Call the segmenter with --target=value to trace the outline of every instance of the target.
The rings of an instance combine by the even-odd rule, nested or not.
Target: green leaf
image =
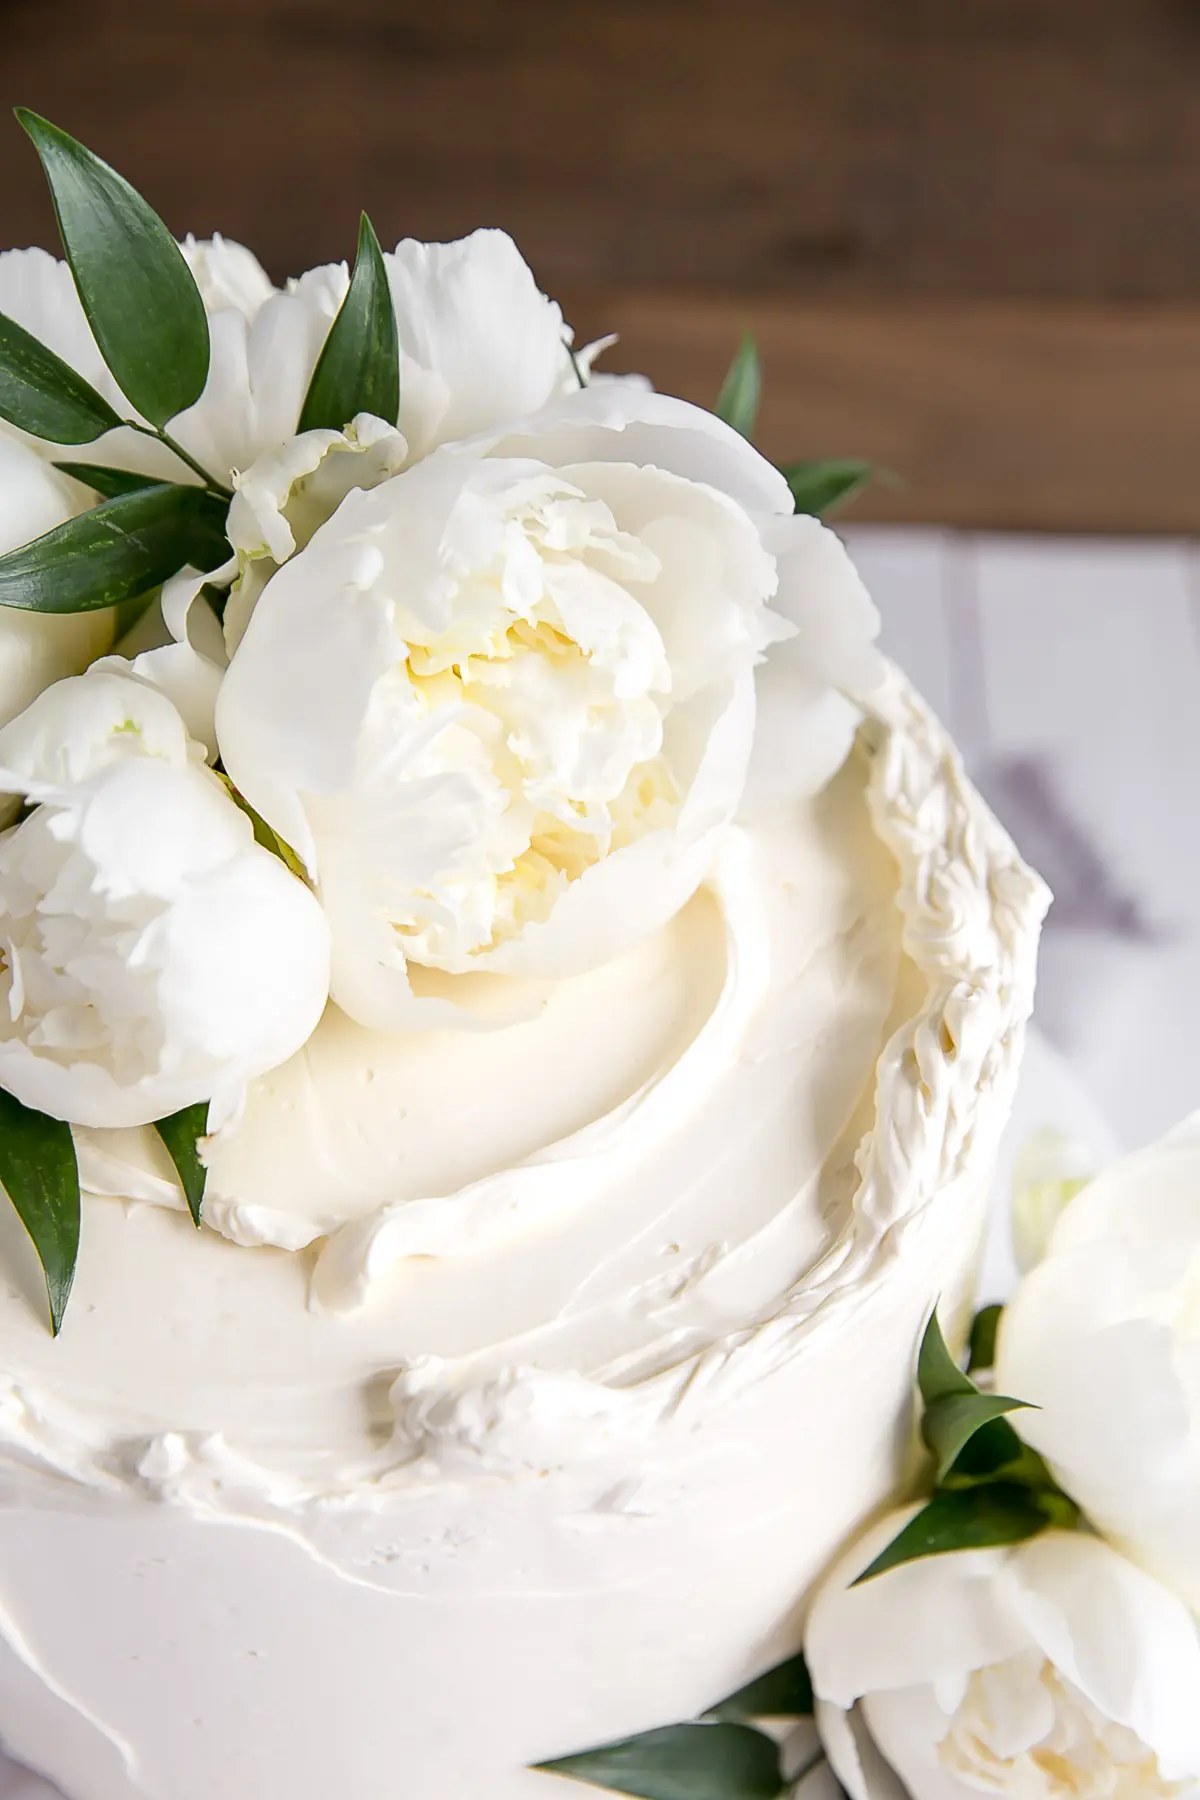
[[[156,1122],[155,1129],[169,1153],[180,1180],[194,1224],[199,1228],[201,1224],[201,1207],[204,1195],[207,1171],[199,1156],[198,1145],[207,1132],[208,1102],[199,1102]]]
[[[944,1342],[935,1310],[931,1316],[919,1350],[917,1376],[924,1409],[921,1425],[921,1437],[936,1460],[936,1482],[941,1483],[965,1446],[977,1431],[1010,1412],[1028,1404],[1013,1398],[982,1393],[974,1382],[957,1365]]]
[[[44,1272],[54,1335],[60,1331],[74,1278],[80,1239],[80,1190],[76,1156],[70,1125],[23,1106],[15,1097],[0,1088],[0,1180],[32,1241]]]
[[[294,876],[303,881],[307,881],[307,873],[299,856],[289,843],[268,824],[236,787],[226,773],[217,769],[217,776],[236,805],[250,820],[253,830],[255,842],[280,859]]]
[[[1000,1303],[991,1303],[977,1312],[972,1325],[969,1343],[968,1373],[978,1370],[990,1370],[994,1364],[999,1324],[1004,1309]]]
[[[798,1718],[811,1716],[813,1709],[813,1692],[807,1664],[802,1654],[798,1654],[761,1675],[711,1709],[706,1717],[732,1722],[745,1722],[766,1718]]]
[[[66,462],[57,462],[53,465],[62,472],[77,480],[105,498],[115,498],[125,494],[140,491],[151,486],[164,485],[158,478],[86,463]]]
[[[49,613],[78,613],[118,604],[157,586],[188,563],[204,571],[225,560],[224,508],[199,488],[159,484],[113,498],[0,558],[0,605]]]
[[[537,1765],[539,1769],[605,1789],[650,1800],[776,1800],[784,1787],[778,1748],[769,1737],[742,1724],[695,1723],[668,1727],[590,1751]]]
[[[396,425],[399,409],[399,349],[396,316],[384,260],[376,234],[365,212],[361,220],[357,257],[347,294],[330,330],[310,382],[298,425],[299,432],[321,428],[341,430],[362,411]]]
[[[781,470],[791,490],[797,511],[821,518],[847,502],[872,481],[876,472],[871,464],[857,459],[825,459],[801,462],[784,466]]]
[[[941,1400],[957,1396],[975,1396],[980,1390],[960,1368],[946,1346],[935,1309],[931,1315],[924,1333],[918,1355],[917,1380],[922,1400],[927,1407]]]
[[[1028,1540],[1054,1524],[1072,1524],[1076,1509],[1066,1512],[1058,1495],[1037,1493],[1020,1484],[1004,1482],[936,1494],[856,1579],[854,1586],[910,1561],[958,1550],[1008,1545]]]
[[[953,1395],[926,1407],[921,1424],[921,1436],[937,1462],[935,1482],[940,1483],[952,1468],[961,1452],[978,1431],[1008,1413],[1025,1407],[1029,1404],[1009,1397],[975,1393],[968,1395]]]
[[[758,413],[761,391],[761,368],[755,340],[750,333],[745,333],[720,390],[715,409],[717,416],[748,439],[752,437]]]
[[[15,321],[0,312],[0,418],[22,430],[49,443],[88,444],[122,423],[119,415],[97,391],[58,356]]]
[[[999,1478],[1039,1489],[1055,1489],[1055,1484],[1043,1459],[1022,1440],[1005,1418],[996,1418],[980,1426],[967,1441],[938,1485],[946,1489],[974,1486]]]
[[[72,137],[33,112],[19,107],[16,115],[36,147],[49,183],[67,259],[86,315],[106,363],[125,396],[149,423],[160,427],[195,403],[205,387],[210,363],[209,329],[204,304],[184,257],[169,230],[129,183]]]

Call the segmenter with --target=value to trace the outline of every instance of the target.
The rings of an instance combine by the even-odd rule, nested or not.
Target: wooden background
[[[902,479],[861,501],[857,516],[1065,530],[1200,530],[1200,0],[613,0],[170,0],[0,0],[0,100],[31,104],[83,138],[135,180],[177,231],[220,229],[253,245],[277,278],[352,249],[357,207],[366,205],[383,239],[455,236],[482,222],[508,226],[583,335],[620,329],[619,365],[645,367],[661,385],[709,402],[740,328],[760,334],[768,382],[761,441],[774,454],[860,453],[884,462]],[[33,153],[15,124],[0,123],[0,243],[51,242],[50,210]]]

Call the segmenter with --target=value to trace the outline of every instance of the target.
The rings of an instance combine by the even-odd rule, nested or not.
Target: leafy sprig
[[[154,440],[172,453],[193,479],[170,483],[86,462],[58,464],[100,496],[100,505],[0,559],[0,605],[66,614],[102,608],[150,593],[185,566],[208,572],[229,560],[223,520],[234,493],[224,480],[204,467],[168,427],[202,397],[210,373],[211,347],[206,308],[186,259],[166,225],[127,180],[65,131],[28,109],[17,109],[17,117],[37,149],[49,184],[65,255],[83,309],[104,361],[131,410],[125,414],[17,321],[0,314],[0,419],[49,444],[83,446],[121,427]],[[353,278],[314,371],[297,430],[323,425],[340,429],[360,412],[371,412],[395,424],[399,403],[399,351],[396,318],[379,241],[364,215]]]
[[[1029,1404],[1009,1397],[985,1393],[956,1363],[945,1344],[935,1310],[926,1328],[918,1358],[918,1385],[922,1402],[921,1437],[933,1460],[932,1496],[856,1580],[855,1586],[910,1561],[951,1551],[1009,1545],[1025,1541],[1053,1526],[1069,1528],[1078,1523],[1079,1510],[1054,1482],[1043,1459],[1023,1442],[1007,1416]],[[993,1355],[999,1309],[988,1308],[977,1318],[972,1337],[981,1355]]]
[[[540,1770],[600,1788],[649,1800],[777,1800],[786,1786],[777,1742],[752,1722],[767,1719],[797,1719],[812,1716],[814,1695],[804,1658],[798,1654],[759,1677],[709,1710],[700,1720],[660,1728],[536,1766]]]
[[[823,518],[851,500],[877,476],[872,464],[858,459],[841,458],[804,461],[783,465],[780,470],[790,487],[796,512]],[[723,382],[714,409],[719,418],[752,442],[763,388],[761,361],[753,334],[745,332]]]

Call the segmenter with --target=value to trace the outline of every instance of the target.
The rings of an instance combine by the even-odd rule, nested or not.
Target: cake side
[[[839,923],[872,979],[844,989],[847,1011],[875,1019],[873,1045],[841,1046],[845,1077],[818,1168],[791,1169],[793,1204],[736,1238],[740,1193],[768,1187],[796,1140],[777,1134],[781,1116],[820,1100],[821,1043],[761,1055],[754,1081],[778,1087],[757,1142],[749,1115],[743,1167],[723,1170],[725,1219],[695,1218],[696,1239],[717,1245],[649,1306],[596,1308],[584,1331],[515,1329],[497,1343],[419,1357],[379,1337],[413,1272],[390,1273],[356,1311],[306,1311],[314,1343],[331,1346],[329,1396],[308,1376],[311,1411],[337,1424],[324,1457],[288,1411],[270,1347],[270,1306],[302,1305],[313,1255],[214,1242],[206,1253],[274,1297],[254,1341],[230,1325],[243,1358],[243,1433],[189,1430],[182,1418],[127,1435],[95,1413],[94,1360],[50,1366],[23,1329],[24,1295],[11,1288],[0,1309],[7,1393],[0,1544],[0,1736],[80,1800],[199,1800],[199,1795],[390,1798],[398,1781],[430,1800],[523,1800],[553,1790],[524,1764],[697,1711],[794,1644],[803,1596],[839,1544],[895,1491],[906,1461],[912,1353],[932,1301],[967,1304],[993,1155],[1014,1083],[1045,893],[963,778],[955,751],[899,676],[868,698],[862,737],[872,832],[895,859],[889,932],[863,933],[861,896]],[[696,1183],[684,1149],[710,1109],[737,1104],[761,1005],[730,1034],[727,1080],[694,1087],[694,1117],[669,1125],[652,1154]],[[565,1216],[550,1214],[503,1252],[496,1269],[534,1289]],[[566,1221],[622,1214],[620,1167]],[[188,1307],[198,1288],[153,1284],[189,1351]],[[183,1221],[145,1209],[157,1243],[173,1243]],[[720,996],[672,1060],[676,1069],[719,1012]],[[100,1199],[91,1208],[115,1230],[126,1209]],[[848,965],[835,959],[817,973],[835,987]],[[234,1404],[219,1384],[205,1404]]]

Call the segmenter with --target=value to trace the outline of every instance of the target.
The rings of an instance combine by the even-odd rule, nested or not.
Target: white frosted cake
[[[506,238],[486,233],[457,246],[404,245],[375,265],[395,307],[371,328],[400,383],[341,428],[322,345],[362,314],[344,268],[314,272],[281,295],[236,246],[186,246],[214,347],[203,395],[156,434],[111,426],[72,479],[27,426],[0,440],[63,532],[128,469],[206,483],[234,553],[227,566],[167,581],[162,642],[51,686],[0,732],[0,785],[25,808],[0,844],[0,1084],[13,1126],[0,1154],[14,1206],[0,1212],[0,1739],[72,1800],[544,1800],[567,1787],[530,1765],[698,1713],[797,1646],[806,1595],[835,1552],[906,1478],[914,1350],[934,1302],[962,1322],[970,1303],[994,1154],[1013,1088],[1046,895],[967,783],[941,728],[869,646],[875,617],[841,546],[737,431],[636,381],[594,381]],[[80,372],[121,418],[155,414],[102,363],[64,266],[33,252],[0,259],[0,306]],[[63,1263],[64,1210],[38,1212],[72,1154],[83,1196],[78,1268]],[[38,566],[0,557],[0,604],[30,606]],[[176,1123],[198,1107],[200,1206]],[[50,1335],[36,1241],[61,1333]],[[31,1185],[25,1143],[46,1146]]]
[[[555,1784],[523,1765],[697,1711],[795,1646],[804,1594],[840,1544],[896,1489],[905,1463],[914,1347],[933,1299],[963,1309],[972,1290],[993,1151],[1006,1114],[1030,994],[1042,891],[961,777],[953,750],[895,676],[878,695],[851,763],[820,798],[728,840],[716,876],[661,933],[614,963],[556,986],[534,1018],[485,1035],[381,1038],[330,1012],[306,1052],[256,1088],[243,1126],[215,1159],[209,1185],[240,1243],[193,1230],[150,1143],[95,1139],[93,1182],[158,1204],[90,1200],[71,1320],[54,1342],[36,1309],[36,1270],[14,1215],[4,1215],[0,1734],[77,1800],[327,1799],[536,1800]],[[292,1233],[312,1249],[244,1248]]]

